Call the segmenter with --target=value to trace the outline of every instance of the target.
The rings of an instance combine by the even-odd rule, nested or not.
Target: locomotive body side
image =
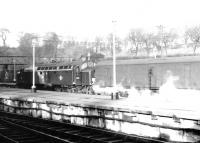
[[[36,80],[35,85],[36,83],[36,87],[43,88],[50,88],[54,90],[60,91],[65,90],[63,91],[74,92],[80,92],[89,93],[89,90],[91,90],[93,69],[86,68],[82,69],[80,68],[82,63],[80,62],[71,62],[73,63],[57,64],[45,65],[41,65],[36,68],[36,77],[35,75]],[[17,75],[18,78],[17,83],[18,85],[22,85],[30,87],[32,83],[32,70],[28,69],[24,69],[26,70],[21,70]]]
[[[72,85],[74,80],[73,77],[73,69],[71,67],[67,66],[45,66],[41,67],[38,67],[37,74],[39,76],[39,80],[40,79],[38,84],[43,84],[51,86],[56,85],[56,86],[61,85]]]
[[[39,66],[37,69],[37,75],[39,78],[39,82],[38,84],[39,86],[42,85],[46,87],[50,87],[55,90],[60,91],[65,89],[69,89],[73,88],[76,84],[76,76],[75,74],[77,66],[75,65],[68,64],[64,64],[62,65],[47,65]]]

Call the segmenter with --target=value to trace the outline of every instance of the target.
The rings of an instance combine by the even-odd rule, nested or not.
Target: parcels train
[[[176,88],[185,89],[200,89],[200,78],[199,74],[200,68],[200,56],[186,56],[184,57],[169,57],[154,59],[117,59],[116,66],[116,82],[121,85],[125,89],[129,89],[133,87],[141,90],[144,89],[149,89],[153,91],[159,91],[159,88],[166,83],[168,79],[173,79],[173,83]],[[106,87],[112,87],[113,80],[112,69],[113,69],[112,60],[105,60],[105,59],[96,63],[96,64],[91,61],[84,62],[78,61],[74,61],[60,64],[56,63],[37,65],[36,70],[36,88],[50,88],[57,91],[78,92],[86,93],[90,94],[95,92],[93,89],[94,85],[98,85],[103,88]],[[32,82],[32,68],[26,68],[16,71],[16,85],[20,87],[24,87],[31,88]],[[1,83],[6,72],[0,71],[1,77]],[[13,70],[9,70],[10,74],[13,74]],[[12,79],[13,75],[9,78]]]

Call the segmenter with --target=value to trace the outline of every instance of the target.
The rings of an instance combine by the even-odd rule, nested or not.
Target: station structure
[[[200,133],[200,116],[198,99],[194,98],[183,97],[188,104],[184,103],[179,104],[173,100],[165,100],[156,96],[139,96],[133,95],[132,98],[121,98],[118,100],[111,100],[111,96],[79,94],[61,92],[41,91],[37,91],[37,93],[31,93],[30,90],[18,89],[8,89],[0,88],[0,109],[9,112],[52,120],[58,120],[62,122],[69,122],[73,124],[102,128],[118,132],[152,138],[158,138],[171,142],[196,142],[200,140],[199,131]]]

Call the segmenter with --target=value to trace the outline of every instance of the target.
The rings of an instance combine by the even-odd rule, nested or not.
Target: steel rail
[[[50,142],[67,143],[73,143],[67,140],[61,139],[57,137],[52,135],[46,134],[42,132],[29,128],[22,125],[17,124],[11,121],[7,120],[7,118],[1,117],[0,118],[0,124],[4,127],[2,128],[4,129],[0,128],[0,136],[7,142],[17,143],[26,142],[36,142],[34,141],[40,142],[40,140],[42,140],[41,142]],[[4,131],[6,128],[7,132]],[[36,137],[40,137],[39,139]],[[4,134],[2,133],[5,132]],[[26,133],[28,134],[25,134]],[[29,136],[26,136],[27,135]]]
[[[133,142],[140,143],[144,142],[149,143],[163,143],[168,141],[164,141],[152,138],[147,138],[134,135],[130,135],[118,132],[97,128],[85,126],[77,125],[55,121],[46,120],[19,115],[13,114],[4,113],[4,117],[0,117],[7,121],[29,128],[40,133],[45,133],[43,134],[49,135],[49,137],[53,136],[64,140],[62,141],[77,142],[81,142],[86,143],[84,142],[91,143],[122,143]],[[0,111],[0,115],[2,114]]]

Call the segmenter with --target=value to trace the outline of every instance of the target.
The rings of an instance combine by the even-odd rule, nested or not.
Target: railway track
[[[146,138],[114,132],[97,128],[73,125],[68,123],[64,123],[53,121],[46,120],[35,118],[19,115],[4,112],[0,112],[0,134],[1,142],[18,143],[28,143],[32,142],[37,143],[73,143],[134,143],[145,143],[143,142],[150,143],[162,143],[166,141],[164,141],[148,138]]]
[[[0,142],[5,143],[52,143],[56,142],[60,143],[64,143],[68,142],[64,140],[56,137],[54,136],[49,135],[36,130],[28,128],[24,126],[16,124],[11,121],[1,118],[0,121]]]

